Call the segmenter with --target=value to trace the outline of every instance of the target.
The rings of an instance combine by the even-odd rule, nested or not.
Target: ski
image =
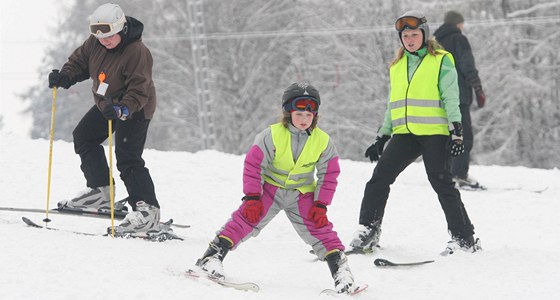
[[[519,191],[533,193],[537,194],[541,194],[546,191],[547,191],[549,187],[547,186],[544,187],[530,188],[520,186],[516,187],[489,187],[478,185],[480,186],[470,186],[466,185],[456,187],[462,191],[474,192],[491,191]]]
[[[106,219],[111,217],[110,211],[86,211],[78,209],[72,209],[68,208],[60,209],[49,209],[48,212],[50,214],[62,214],[87,217],[98,218]],[[0,207],[0,211],[24,212],[35,213],[46,213],[45,209],[24,208],[10,207]],[[114,212],[114,219],[122,219],[126,216],[127,212]]]
[[[182,241],[185,240],[172,232],[165,232],[163,233],[153,233],[131,234],[132,233],[119,234],[115,233],[115,237],[124,238],[138,238],[146,240],[158,242],[162,242],[168,240],[178,240]],[[71,233],[80,235],[93,236],[105,236],[103,237],[113,236],[109,232],[112,229],[108,228],[108,232],[109,233],[99,234],[78,231],[70,230],[47,226],[43,226],[36,223],[26,217],[22,217],[22,221],[27,225],[31,227],[38,228],[43,228],[49,230],[63,232]],[[170,219],[169,221],[162,223],[169,226],[170,226],[174,220]]]
[[[250,282],[234,282],[227,280],[211,276],[207,274],[201,274],[191,269],[190,269],[184,273],[187,278],[196,279],[203,278],[207,279],[211,282],[215,283],[221,286],[243,291],[248,291],[257,292],[261,289],[256,283]]]
[[[403,263],[398,263],[390,261],[386,259],[380,258],[378,258],[374,260],[374,265],[380,267],[388,267],[409,266],[414,266],[426,264],[435,262],[433,260],[419,261]]]
[[[361,249],[353,249],[345,251],[343,252],[347,255],[362,254],[371,254],[375,252],[376,250],[380,249],[380,246],[378,244],[375,249],[371,248]]]
[[[29,226],[31,227],[38,228],[44,228],[49,230],[56,231],[67,232],[80,235],[95,236],[104,236],[104,234],[98,234],[82,232],[67,230],[63,230],[58,228],[48,227],[43,226],[36,223],[32,221],[26,217],[22,217],[23,222]]]
[[[359,285],[358,285],[354,291],[349,293],[340,293],[332,289],[326,289],[322,291],[321,291],[320,295],[324,295],[335,296],[342,295],[355,296],[364,291],[368,288],[368,285],[364,283]]]
[[[511,187],[501,188],[502,190],[509,191],[520,191],[533,193],[540,194],[548,190],[549,187],[547,186],[543,187],[537,188],[531,188],[515,187]]]
[[[110,219],[111,217],[110,211],[101,211],[95,212],[91,211],[87,211],[76,209],[65,208],[63,209],[51,209],[47,212],[50,214],[57,214],[73,216],[85,217],[106,219]],[[44,209],[27,208],[7,207],[0,207],[0,211],[22,212],[35,213],[47,213]],[[114,213],[114,218],[118,220],[122,219],[126,216],[127,212],[121,211]],[[182,228],[190,228],[190,225],[180,224],[175,224],[171,218],[171,227]]]
[[[62,214],[80,215],[87,216],[94,216],[96,215],[101,217],[102,218],[111,218],[111,211],[109,210],[92,211],[88,211],[80,209],[65,207],[61,208],[58,208],[55,210]],[[113,213],[114,218],[117,219],[124,219],[128,213],[128,211],[126,210],[118,210],[120,211],[115,210]]]
[[[487,189],[487,187],[481,185],[473,186],[468,185],[465,185],[461,186],[456,186],[458,189],[466,191],[486,191]]]
[[[345,255],[354,255],[359,254],[368,255],[373,253],[382,248],[378,245],[376,245],[375,248],[359,249],[353,249],[345,251],[344,250]],[[308,251],[310,254],[315,255],[315,253],[313,249],[312,249]],[[317,257],[313,260],[316,261],[321,260]]]

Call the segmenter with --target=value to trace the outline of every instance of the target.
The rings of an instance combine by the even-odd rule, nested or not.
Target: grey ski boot
[[[89,188],[82,192],[77,196],[70,200],[65,200],[58,202],[59,209],[69,208],[90,211],[110,210],[110,186],[102,186],[104,187]]]

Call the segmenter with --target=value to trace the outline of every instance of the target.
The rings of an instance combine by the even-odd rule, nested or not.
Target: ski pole
[[[53,91],[53,98],[51,110],[51,123],[49,137],[49,149],[48,172],[47,196],[46,201],[46,216],[43,222],[47,223],[51,221],[48,217],[49,212],[50,200],[51,179],[52,161],[53,144],[54,136],[55,120],[56,104],[57,92],[57,88],[58,87],[54,86]],[[60,71],[55,69],[53,72],[57,73]]]
[[[112,140],[113,142],[112,133],[112,120],[108,120],[108,130],[109,142],[108,141],[109,148],[109,175],[110,197],[111,219],[111,234],[113,238],[115,236],[114,217],[114,185],[112,173],[112,165],[113,167],[112,158]]]

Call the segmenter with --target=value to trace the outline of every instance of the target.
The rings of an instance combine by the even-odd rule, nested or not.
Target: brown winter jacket
[[[102,111],[107,102],[101,96],[96,93],[100,84],[99,75],[103,71],[107,78],[103,81],[108,84],[108,89],[105,95],[107,99],[111,99],[114,105],[122,105],[128,108],[130,117],[137,119],[152,119],[156,106],[156,97],[155,88],[152,78],[152,70],[153,60],[150,52],[141,39],[144,24],[131,17],[126,17],[127,21],[126,27],[119,33],[122,38],[121,43],[116,48],[109,50],[100,44],[96,38],[92,35],[79,47],[73,52],[62,68],[61,72],[69,77],[71,84],[91,78],[93,80],[92,91],[96,105]]]

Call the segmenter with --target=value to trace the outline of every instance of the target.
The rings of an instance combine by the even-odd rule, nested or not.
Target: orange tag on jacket
[[[106,76],[104,72],[101,72],[98,76],[98,78],[101,83],[105,81],[104,80],[106,79]]]
[[[101,72],[98,76],[100,83],[97,90],[97,94],[99,94],[103,96],[106,94],[108,88],[108,84],[104,83],[104,81],[106,78],[106,74],[103,72]]]

